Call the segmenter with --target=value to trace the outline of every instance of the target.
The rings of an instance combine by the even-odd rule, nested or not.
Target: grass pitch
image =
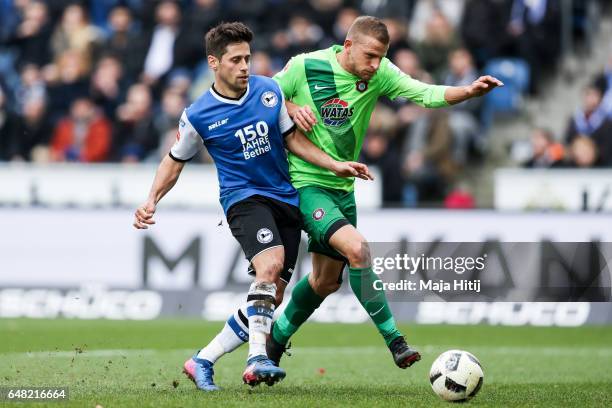
[[[612,327],[554,328],[468,326],[401,326],[409,341],[421,350],[424,359],[407,370],[397,369],[373,325],[306,324],[293,340],[293,357],[283,357],[282,365],[287,371],[287,379],[272,387],[262,385],[252,390],[240,382],[246,356],[246,346],[226,356],[215,367],[217,384],[224,389],[217,393],[203,393],[181,374],[182,364],[191,354],[214,336],[223,324],[189,320],[162,320],[143,322],[54,320],[0,320],[0,387],[69,387],[69,402],[4,403],[4,406],[65,407],[185,407],[200,406],[223,407],[273,406],[284,407],[374,406],[383,407],[450,406],[433,394],[427,378],[430,366],[439,353],[452,348],[465,349],[475,354],[483,364],[485,379],[481,393],[468,405],[499,407],[530,406],[559,407],[610,406],[612,399]]]

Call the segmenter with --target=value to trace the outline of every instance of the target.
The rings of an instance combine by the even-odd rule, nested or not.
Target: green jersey
[[[384,57],[376,74],[367,82],[343,69],[335,56],[344,48],[336,45],[326,49],[299,55],[291,59],[285,68],[274,76],[286,99],[301,106],[309,105],[317,117],[318,122],[306,136],[317,146],[335,159],[341,161],[354,161],[358,159],[371,115],[380,96],[385,95],[392,99],[399,97],[405,97],[422,106],[432,108],[448,106],[444,96],[446,87],[426,84],[418,81],[405,74],[385,57]],[[337,177],[330,171],[311,164],[294,155],[289,153],[289,170],[292,181],[296,188],[307,186],[317,186],[348,191],[352,191],[354,187],[354,179]]]

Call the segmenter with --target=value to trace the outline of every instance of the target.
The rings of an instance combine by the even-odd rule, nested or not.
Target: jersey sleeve
[[[381,65],[379,74],[382,76],[382,94],[387,96],[391,99],[395,99],[398,97],[404,97],[421,106],[428,108],[438,108],[450,106],[445,99],[445,92],[448,86],[432,85],[416,80],[403,72],[389,60],[385,59]]]
[[[281,91],[281,103],[282,103],[279,114],[279,126],[282,136],[286,136],[290,134],[295,130],[296,126],[291,118],[288,113],[285,102],[285,99]]]
[[[187,116],[186,111],[183,111],[181,118],[180,118],[176,141],[172,147],[169,154],[172,159],[179,162],[185,162],[190,160],[203,148],[203,139],[192,125]]]
[[[285,98],[291,100],[295,96],[300,75],[300,66],[303,65],[302,59],[297,56],[290,59],[282,70],[273,76],[273,79],[278,83]]]

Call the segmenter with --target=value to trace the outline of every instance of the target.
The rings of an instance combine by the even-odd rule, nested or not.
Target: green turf
[[[405,371],[395,367],[387,350],[372,325],[307,324],[293,339],[293,356],[284,358],[282,366],[289,372],[285,381],[273,387],[261,386],[252,391],[240,381],[247,348],[240,349],[216,365],[217,381],[224,391],[211,394],[199,392],[180,372],[182,363],[195,349],[208,341],[223,324],[188,320],[164,320],[144,322],[53,320],[0,320],[0,386],[69,386],[70,398],[68,403],[35,403],[30,406],[94,407],[98,404],[103,407],[228,406],[308,407],[349,406],[411,407],[450,406],[432,393],[427,377],[431,363],[438,354],[450,348],[461,348],[473,352],[483,363],[485,379],[481,393],[468,405],[499,407],[526,406],[610,406],[612,399],[612,327],[555,328],[464,326],[402,326],[411,341],[423,351],[423,361]],[[8,403],[4,406],[28,406],[22,403]]]

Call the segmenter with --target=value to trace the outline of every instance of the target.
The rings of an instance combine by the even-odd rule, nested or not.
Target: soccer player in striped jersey
[[[206,47],[209,65],[215,74],[215,81],[211,88],[183,112],[180,120],[176,142],[159,166],[147,201],[135,211],[134,227],[143,230],[154,223],[153,216],[158,202],[175,184],[185,164],[205,146],[216,164],[220,188],[220,200],[233,235],[240,244],[255,274],[255,279],[248,292],[246,303],[232,316],[219,334],[211,343],[185,362],[184,371],[200,389],[211,392],[218,389],[213,380],[213,366],[219,356],[234,349],[245,341],[249,341],[249,351],[243,381],[252,386],[264,382],[271,385],[285,377],[285,372],[267,357],[266,339],[270,332],[275,307],[281,302],[284,290],[295,266],[301,234],[301,217],[298,206],[299,198],[297,192],[290,182],[285,148],[312,164],[325,168],[340,177],[355,177],[370,178],[367,166],[354,162],[338,162],[318,148],[297,129],[286,111],[283,95],[277,83],[269,77],[249,76],[251,31],[242,23],[222,23],[206,34]]]

